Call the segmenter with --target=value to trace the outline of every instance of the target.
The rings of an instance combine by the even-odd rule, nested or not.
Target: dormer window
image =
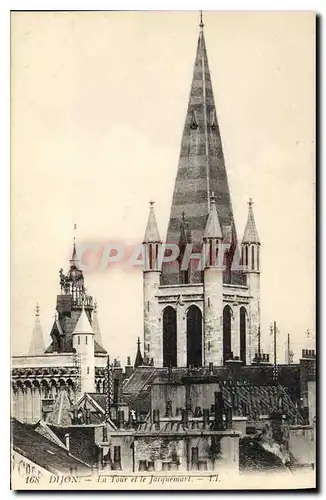
[[[196,115],[196,111],[194,110],[193,110],[190,124],[190,128],[195,130],[196,129],[198,128],[198,124]]]

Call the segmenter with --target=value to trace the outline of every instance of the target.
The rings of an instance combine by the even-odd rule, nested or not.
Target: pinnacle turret
[[[161,239],[159,233],[155,215],[154,207],[154,203],[152,200],[150,203],[150,209],[145,233],[143,243],[161,243]]]
[[[37,355],[44,354],[45,348],[43,334],[41,325],[40,320],[40,309],[38,304],[37,304],[35,312],[35,322],[33,331],[32,335],[32,339],[30,345],[29,351],[29,355]]]
[[[222,239],[222,233],[218,216],[216,208],[216,205],[214,193],[212,193],[210,200],[210,210],[208,216],[204,233],[204,241],[210,239]]]
[[[253,243],[260,244],[260,242],[256,226],[255,221],[252,205],[253,205],[253,201],[250,197],[248,204],[249,205],[248,216],[246,225],[242,242],[244,244],[249,244]]]

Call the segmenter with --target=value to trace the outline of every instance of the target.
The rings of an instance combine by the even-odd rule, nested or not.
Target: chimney
[[[77,425],[78,423],[78,407],[74,407],[73,412],[73,419],[72,423],[73,425]]]
[[[154,461],[148,461],[147,468],[148,472],[152,472],[155,471],[155,466]]]
[[[119,400],[119,379],[115,378],[113,381],[114,386],[113,389],[113,404],[118,404]]]
[[[139,466],[138,470],[141,471],[147,471],[147,467],[146,460],[140,460],[139,462]]]
[[[214,424],[215,430],[223,430],[223,396],[221,390],[219,386],[219,390],[214,392],[215,406],[215,419]]]
[[[201,471],[207,471],[207,461],[205,460],[200,460],[199,463],[198,470]]]
[[[209,409],[203,409],[203,427],[204,429],[208,429],[210,424],[210,413]]]
[[[173,417],[172,406],[172,401],[168,400],[167,402],[166,400],[166,410],[165,417],[167,418],[171,418]]]
[[[185,405],[185,409],[190,412],[191,410],[191,404],[190,389],[190,385],[186,385],[186,396]]]
[[[188,415],[188,411],[184,409],[182,409],[182,418],[181,422],[184,427],[188,427],[189,422]]]
[[[202,411],[200,406],[196,406],[194,414],[194,417],[198,418],[202,417]]]
[[[128,379],[131,375],[133,371],[133,368],[131,364],[131,359],[129,355],[127,358],[127,365],[125,367],[125,374]]]
[[[91,419],[90,410],[88,407],[86,410],[85,421],[86,425],[88,425],[92,422],[90,422]]]
[[[132,429],[133,427],[134,420],[133,419],[133,414],[129,409],[128,420],[128,426],[127,424],[128,429]]]
[[[70,450],[70,435],[71,434],[67,433],[65,435],[65,445],[68,451]]]
[[[194,470],[198,470],[199,468],[198,451],[198,447],[192,447],[191,450],[191,469]]]
[[[153,422],[155,425],[155,427],[158,431],[160,428],[160,418],[159,411],[158,409],[154,409],[153,412]]]
[[[181,416],[182,414],[182,408],[181,407],[177,407],[176,410],[176,416]]]
[[[165,461],[162,461],[162,471],[166,471],[169,470],[169,462],[167,460],[163,460]]]
[[[107,427],[106,424],[103,428],[102,441],[104,442],[108,442],[108,436]]]
[[[103,468],[103,448],[100,446],[98,446],[98,471],[101,471]]]
[[[232,408],[230,407],[231,408],[227,408],[226,413],[226,428],[228,429],[232,429]]]
[[[118,422],[117,422],[119,430],[120,429],[124,429],[124,411],[122,410],[118,410],[117,418]]]
[[[115,470],[122,470],[121,465],[121,447],[119,446],[114,446],[114,459],[113,461]]]

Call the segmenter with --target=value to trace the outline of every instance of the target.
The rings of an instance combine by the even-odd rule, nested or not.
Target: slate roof
[[[34,427],[20,422],[15,419],[11,419],[11,426],[12,442],[14,450],[41,467],[53,473],[69,474],[71,471],[76,472],[87,471],[89,467],[73,456],[68,451],[49,440],[34,430]]]
[[[70,449],[71,453],[80,460],[92,467],[97,465],[98,455],[98,448],[95,442],[95,427],[85,426],[62,427],[52,425],[54,426],[50,426],[53,432],[57,435],[60,440],[64,440],[67,432],[69,433]]]

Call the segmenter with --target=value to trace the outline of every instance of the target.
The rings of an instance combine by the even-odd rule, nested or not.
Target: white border
[[[254,1],[228,0],[196,2],[175,0],[168,0],[152,2],[148,1],[116,0],[81,0],[77,2],[72,0],[60,0],[52,1],[40,0],[28,1],[18,0],[14,1],[2,0],[0,4],[0,27],[1,45],[0,52],[1,76],[0,80],[1,88],[0,138],[1,142],[2,162],[0,170],[0,184],[1,190],[0,201],[1,227],[2,243],[0,247],[0,251],[2,266],[1,275],[1,298],[0,303],[1,333],[1,349],[2,355],[1,364],[1,425],[1,474],[0,481],[1,497],[12,495],[8,490],[9,486],[9,457],[10,443],[9,422],[10,402],[9,397],[10,355],[10,342],[9,338],[10,324],[9,304],[10,300],[10,276],[9,265],[10,253],[9,246],[10,224],[10,141],[10,124],[9,120],[10,108],[10,82],[9,78],[10,58],[10,10],[183,10],[306,10],[315,11],[322,16],[325,12],[326,0],[274,0]],[[319,169],[321,213],[319,213],[321,228],[325,219],[325,212],[321,193],[325,191],[322,158],[320,157]],[[326,358],[322,355],[321,348],[325,350],[326,342],[321,343],[324,332],[324,325],[321,316],[318,347],[319,351],[318,359]],[[320,75],[319,88],[323,89],[322,80],[325,54],[322,54],[319,71]],[[321,267],[318,271],[321,281],[321,286],[325,279],[325,270]],[[320,112],[320,127],[319,136],[322,137],[322,120],[324,108],[324,103]],[[320,314],[326,309],[325,299],[321,295]],[[324,232],[320,236],[321,249],[324,245]],[[321,378],[318,383],[323,386],[324,373],[320,373]],[[322,485],[322,471],[320,462],[320,480]],[[322,42],[322,32],[318,40]],[[320,417],[324,413],[320,407]],[[321,451],[325,448],[322,442]],[[50,494],[44,493],[45,498]]]

